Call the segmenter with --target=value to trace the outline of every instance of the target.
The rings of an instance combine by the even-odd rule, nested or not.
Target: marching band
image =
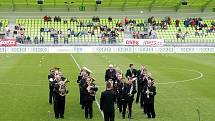
[[[104,121],[114,121],[115,114],[115,110],[114,105],[116,102],[118,111],[121,113],[123,119],[125,119],[127,114],[127,118],[131,119],[133,118],[132,113],[132,107],[136,92],[137,93],[136,98],[136,103],[139,103],[141,108],[143,108],[143,112],[147,115],[148,118],[155,118],[156,116],[154,105],[154,98],[156,94],[155,80],[152,78],[151,74],[143,64],[139,70],[135,70],[134,64],[130,64],[128,69],[124,75],[122,71],[119,67],[114,68],[112,64],[110,64],[105,72],[104,78],[106,85],[106,90],[101,93],[100,104],[100,109],[104,114]],[[48,75],[49,85],[49,102],[51,105],[54,101],[54,110],[56,119],[60,118],[64,118],[65,103],[66,95],[68,94],[67,83],[69,82],[67,78],[64,77],[60,68],[50,69],[50,74]],[[80,71],[78,77],[77,82],[79,86],[80,102],[81,110],[82,108],[85,112],[84,114],[86,119],[93,119],[93,103],[95,100],[96,92],[99,90],[95,83],[95,79],[91,75],[92,71],[84,66]]]

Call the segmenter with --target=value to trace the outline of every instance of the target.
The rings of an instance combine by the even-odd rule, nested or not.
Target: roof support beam
[[[124,11],[125,10],[125,6],[126,6],[128,0],[124,0],[124,2],[123,2],[121,10]]]
[[[149,11],[151,12],[152,9],[154,4],[156,1],[157,0],[152,0],[152,1],[149,6]]]
[[[136,6],[138,6],[142,0],[138,0],[136,4]]]

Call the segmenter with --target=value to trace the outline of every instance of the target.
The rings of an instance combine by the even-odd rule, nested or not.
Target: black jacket
[[[147,103],[154,103],[154,97],[156,94],[156,87],[152,85],[152,86],[149,87],[148,85],[146,86],[145,86],[142,93],[144,97],[144,102]],[[153,94],[149,94],[149,98],[147,98],[147,93],[146,95],[147,88],[148,88],[150,92],[153,92]]]
[[[107,80],[111,79],[115,81],[117,79],[116,74],[116,70],[114,68],[111,72],[110,69],[107,69],[105,73],[105,81],[109,81]]]
[[[115,108],[114,109],[114,104],[116,101],[116,97],[113,91],[109,90],[107,90],[101,93],[100,104],[100,109],[104,112],[114,112]]]
[[[129,68],[126,72],[126,75],[125,73],[126,78],[129,77],[137,77],[137,70],[136,69],[130,70]]]

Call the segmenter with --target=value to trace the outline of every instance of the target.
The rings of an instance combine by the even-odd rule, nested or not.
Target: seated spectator
[[[47,15],[43,17],[44,21],[44,22],[48,22],[49,21],[49,17]]]
[[[49,23],[50,22],[52,21],[51,16],[48,17],[48,18]]]
[[[37,44],[38,44],[39,40],[37,36],[34,38],[34,43]]]
[[[180,21],[179,19],[176,19],[175,24],[177,29],[179,27]]]
[[[113,21],[112,17],[109,16],[108,18],[108,22],[112,22]]]
[[[68,23],[67,19],[64,19],[63,23],[64,21],[64,24],[66,24]]]
[[[71,17],[70,22],[78,22],[77,18],[75,17]]]

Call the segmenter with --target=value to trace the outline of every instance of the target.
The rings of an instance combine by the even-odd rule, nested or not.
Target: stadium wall
[[[155,47],[137,46],[33,46],[31,47],[0,47],[0,53],[6,53],[4,54],[11,53],[215,53],[215,47],[176,47],[172,46],[164,47]]]

